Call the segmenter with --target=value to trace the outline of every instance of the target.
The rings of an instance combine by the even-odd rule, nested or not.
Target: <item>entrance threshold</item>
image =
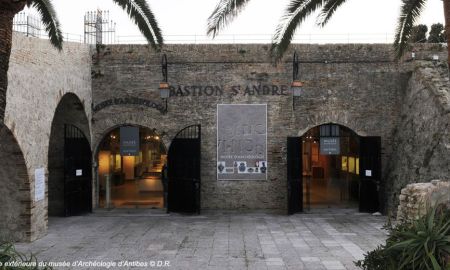
[[[119,208],[115,208],[113,209],[94,209],[91,215],[95,216],[116,217],[121,217],[134,216],[132,217],[140,216],[144,217],[149,216],[168,216],[170,215],[166,213],[166,209],[133,209]]]

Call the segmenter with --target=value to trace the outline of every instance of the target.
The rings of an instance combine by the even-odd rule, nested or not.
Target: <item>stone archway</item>
[[[49,144],[48,159],[48,216],[64,216],[64,157],[65,125],[69,125],[77,127],[82,132],[90,143],[90,132],[89,121],[85,113],[84,106],[78,97],[75,94],[69,93],[62,97],[56,109],[52,124]]]
[[[4,125],[0,123],[0,214],[0,240],[15,241],[29,241],[30,233],[31,200],[29,180],[26,164],[22,151],[12,132]]]
[[[93,158],[96,162],[96,166],[94,174],[96,178],[95,191],[96,200],[98,208],[128,208],[132,207],[139,208],[164,208],[163,189],[161,178],[162,166],[166,163],[168,149],[162,136],[158,133],[157,129],[135,124],[118,124],[107,129],[102,134],[95,147]],[[120,141],[121,131],[123,127],[132,129],[137,128],[139,135],[139,155],[127,155],[121,153],[121,145]],[[156,196],[150,196],[150,192],[156,193],[161,192]],[[111,200],[107,200],[109,191],[111,191]]]

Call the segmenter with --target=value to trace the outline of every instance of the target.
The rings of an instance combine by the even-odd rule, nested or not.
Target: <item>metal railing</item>
[[[79,34],[63,33],[63,39],[67,42],[74,42],[92,44],[147,44],[147,40],[141,35],[116,35],[116,24],[109,19],[109,11],[99,11],[87,12],[84,18],[84,35]],[[292,43],[297,44],[343,44],[366,43],[394,43],[394,33],[351,33],[319,34],[313,33],[305,34],[301,33],[294,36]],[[272,34],[222,34],[213,39],[205,34],[169,34],[164,36],[165,44],[250,44],[254,43],[259,44],[268,44],[272,42]],[[13,23],[13,30],[24,34],[27,36],[39,38],[48,38],[47,34],[43,29],[40,20],[31,15],[21,12],[15,16]]]
[[[37,38],[48,39],[48,35],[43,29],[41,20],[32,15],[30,15],[25,12],[20,12],[14,17],[13,22],[13,32],[21,33],[29,37],[33,37]],[[66,42],[74,42],[83,43],[83,36],[78,34],[62,33],[63,39]]]
[[[394,39],[394,33],[355,33],[317,34],[311,33],[309,34],[298,34],[294,36],[292,43],[299,44],[320,44],[333,43],[337,44],[364,43],[393,43]],[[165,44],[251,44],[249,43],[266,44],[272,42],[272,35],[268,34],[230,34],[220,35],[213,39],[207,35],[195,34],[186,34],[182,35],[164,35]],[[116,36],[115,44],[145,44],[147,42],[143,36],[134,35],[126,36],[120,36]]]
[[[36,37],[40,38],[41,36],[41,21],[37,18],[33,16],[29,15],[28,15],[24,12],[20,12],[14,17],[13,22],[13,31],[18,32],[25,34],[30,37]]]

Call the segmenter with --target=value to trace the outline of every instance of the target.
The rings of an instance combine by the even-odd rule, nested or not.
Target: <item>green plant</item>
[[[417,220],[407,223],[401,223],[396,226],[388,228],[389,234],[385,245],[381,245],[374,250],[365,254],[365,259],[355,262],[356,266],[368,270],[379,270],[383,269],[388,270],[431,269],[435,270],[450,269],[450,211],[442,207],[434,207],[429,209],[426,214]]]
[[[43,267],[39,267],[37,259],[33,254],[28,257],[24,254],[16,250],[13,244],[9,243],[0,243],[0,270],[10,270],[14,269],[17,270],[48,270],[53,268],[47,266]],[[8,265],[11,264],[13,265]]]

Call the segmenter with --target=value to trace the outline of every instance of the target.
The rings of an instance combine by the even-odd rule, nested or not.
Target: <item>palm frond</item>
[[[115,3],[127,12],[129,16],[135,23],[138,27],[140,31],[151,45],[153,48],[158,49],[162,46],[163,42],[162,34],[155,17],[148,5],[146,0],[113,0],[114,4]]]
[[[335,12],[340,6],[346,2],[346,0],[328,0],[323,7],[319,16],[317,24],[323,27],[331,18]]]
[[[28,7],[35,7],[39,14],[40,14],[41,20],[49,37],[51,44],[59,50],[63,49],[62,48],[63,38],[60,28],[60,24],[55,10],[51,1],[52,0],[27,0]]]
[[[396,57],[399,58],[403,55],[405,51],[410,37],[412,32],[412,29],[420,15],[425,5],[426,0],[402,0],[402,5],[395,36],[394,46],[396,53]]]
[[[271,53],[275,60],[276,61],[280,60],[284,53],[287,49],[294,35],[296,30],[305,19],[312,13],[318,9],[323,5],[323,0],[291,0],[279,24],[276,29],[273,39],[272,44]]]
[[[212,35],[214,39],[214,37],[229,23],[242,11],[245,6],[250,0],[221,0],[217,5],[212,13],[208,19],[207,31],[207,35]]]

